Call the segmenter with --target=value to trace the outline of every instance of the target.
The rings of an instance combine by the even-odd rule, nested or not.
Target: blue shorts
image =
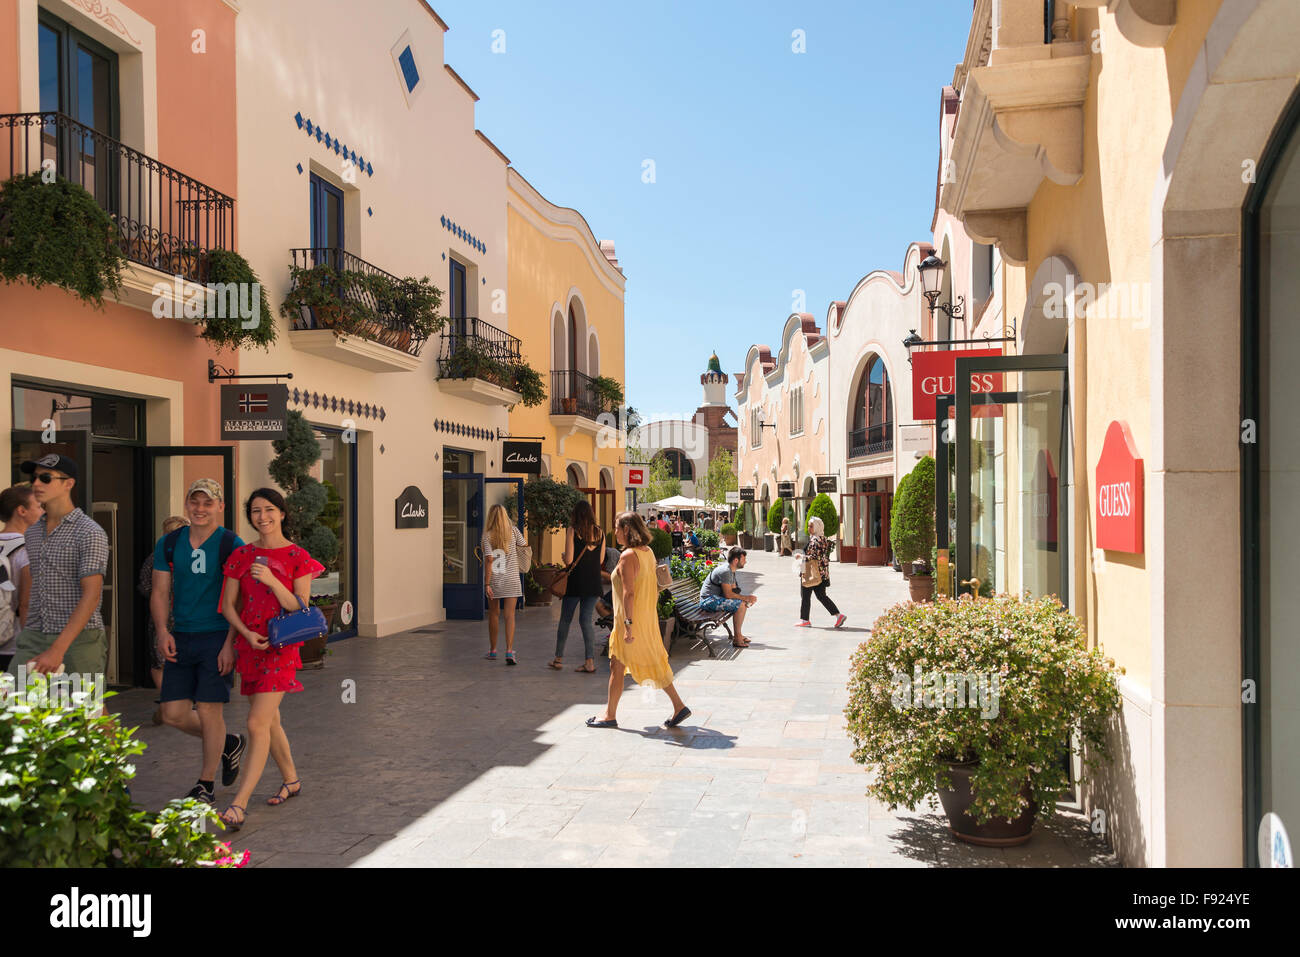
[[[226,629],[217,632],[203,633],[173,633],[176,647],[176,662],[164,660],[163,674],[160,692],[160,701],[189,700],[200,702],[229,703],[234,671],[224,676],[219,673],[217,659],[227,635]]]
[[[699,601],[699,608],[704,611],[722,611],[733,613],[739,611],[743,604],[741,600],[737,599],[723,598],[715,596],[702,596]]]

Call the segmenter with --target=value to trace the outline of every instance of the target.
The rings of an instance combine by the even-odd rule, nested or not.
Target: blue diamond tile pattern
[[[305,131],[309,137],[314,137],[316,141],[324,144],[325,148],[346,159],[372,178],[374,171],[372,164],[345,145],[338,136],[325,130],[319,123],[314,123],[299,111],[294,114],[293,119],[298,128]]]

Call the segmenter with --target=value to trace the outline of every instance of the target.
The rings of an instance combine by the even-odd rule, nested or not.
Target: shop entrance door
[[[888,565],[890,550],[889,520],[891,493],[885,492],[857,493],[855,513],[858,517],[860,525],[857,537],[856,561],[858,565]]]
[[[186,516],[185,497],[191,483],[200,478],[213,478],[221,482],[225,497],[223,515],[218,518],[222,526],[239,534],[236,517],[238,492],[234,485],[233,446],[176,446],[172,447],[138,447],[133,450],[136,458],[133,508],[135,520],[134,538],[139,545],[133,558],[123,555],[117,571],[121,586],[117,600],[120,608],[133,605],[136,626],[130,634],[124,632],[120,635],[118,660],[125,664],[136,686],[151,685],[150,666],[149,597],[138,588],[140,570],[163,534],[161,525],[168,516]],[[124,535],[126,530],[119,527],[118,534]],[[110,600],[106,592],[105,605]]]
[[[614,519],[616,515],[615,506],[615,491],[606,489],[583,488],[579,490],[584,493],[592,507],[597,525],[607,533],[613,530]]]
[[[957,358],[954,381],[968,383],[970,375],[997,374],[1003,379],[998,391],[973,395],[968,391],[957,391],[953,435],[955,446],[956,539],[953,548],[958,593],[970,593],[978,579],[980,594],[1028,592],[1034,598],[1054,594],[1069,608],[1069,488],[1072,469],[1067,355]]]
[[[485,514],[485,482],[482,473],[444,473],[443,481],[443,602],[447,619],[483,620],[485,607],[483,569],[481,546]]]

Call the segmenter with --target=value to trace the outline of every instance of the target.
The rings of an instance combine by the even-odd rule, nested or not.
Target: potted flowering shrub
[[[933,603],[901,603],[891,608],[872,625],[872,639],[858,648],[851,661],[847,730],[855,744],[854,761],[876,768],[867,792],[890,805],[914,810],[923,799],[933,808],[937,791],[955,838],[977,844],[1006,847],[1029,840],[1036,814],[1052,815],[1057,795],[1069,786],[1068,773],[1060,759],[1065,748],[1082,755],[1086,771],[1108,758],[1105,728],[1120,706],[1116,665],[1097,649],[1088,650],[1083,624],[1052,596],[1031,601],[1003,594],[987,599],[941,597]]]

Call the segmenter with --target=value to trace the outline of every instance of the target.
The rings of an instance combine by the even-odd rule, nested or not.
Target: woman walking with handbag
[[[531,552],[528,562],[521,562],[519,554],[529,547],[519,529],[512,523],[504,506],[497,503],[490,508],[481,544],[481,550],[487,573],[485,586],[490,647],[485,659],[496,660],[500,616],[504,614],[506,645],[505,659],[507,665],[516,665],[517,661],[513,647],[515,632],[515,615],[517,599],[522,597],[521,574],[531,562]]]
[[[284,611],[298,611],[310,603],[311,581],[326,569],[307,552],[284,536],[286,503],[279,491],[264,487],[253,492],[245,504],[246,518],[259,534],[258,541],[234,549],[222,570],[225,576],[221,605],[222,614],[236,630],[235,647],[241,694],[249,697],[250,707],[247,722],[249,740],[243,763],[243,780],[236,797],[221,817],[229,829],[238,830],[244,823],[248,802],[264,770],[268,754],[275,759],[284,783],[266,803],[274,807],[300,794],[301,787],[279,711],[284,694],[304,690],[295,673],[302,667],[298,644],[274,648],[267,639],[271,621]]]
[[[643,521],[634,512],[623,512],[616,519],[615,539],[624,549],[612,579],[616,623],[610,638],[610,675],[606,710],[601,718],[591,717],[586,722],[590,728],[617,728],[616,711],[623,689],[625,668],[639,685],[649,681],[666,692],[674,708],[674,715],[663,724],[674,728],[691,715],[674,688],[672,671],[659,629],[656,604],[659,591],[654,554],[648,546],[652,535]]]
[[[805,552],[801,577],[801,618],[795,627],[811,627],[809,617],[811,598],[814,593],[829,613],[836,616],[834,628],[840,628],[846,619],[826,593],[829,583],[829,565],[830,541],[825,537],[823,520],[813,516],[808,524],[811,539]]]
[[[563,653],[574,612],[578,611],[585,652],[584,665],[574,670],[585,673],[595,673],[594,655],[595,637],[594,616],[596,603],[604,591],[601,578],[604,548],[604,532],[596,524],[594,512],[590,503],[583,499],[574,508],[571,525],[567,530],[563,555],[567,581],[561,605],[561,616],[558,624],[555,656],[548,666],[555,670],[562,670]]]

